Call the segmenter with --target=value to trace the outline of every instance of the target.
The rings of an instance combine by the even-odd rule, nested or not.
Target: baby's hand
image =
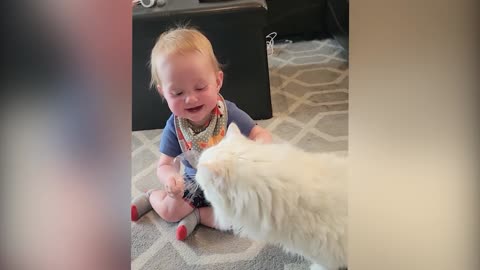
[[[173,198],[180,198],[183,196],[184,190],[184,181],[182,176],[180,175],[173,175],[168,178],[166,182],[165,189],[168,195]]]

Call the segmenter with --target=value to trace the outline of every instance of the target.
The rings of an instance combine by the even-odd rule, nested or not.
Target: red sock
[[[131,205],[131,220],[133,221],[137,221],[138,219],[138,213],[137,209],[135,205]]]
[[[191,234],[200,221],[200,217],[198,208],[197,207],[194,211],[181,220],[178,226],[177,227],[176,234],[176,238],[179,240],[183,240]]]

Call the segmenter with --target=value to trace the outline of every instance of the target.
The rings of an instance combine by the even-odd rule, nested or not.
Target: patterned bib
[[[227,127],[227,109],[224,98],[219,94],[217,98],[217,106],[211,111],[211,119],[206,124],[201,131],[195,132],[192,124],[186,119],[175,116],[174,118],[175,130],[182,152],[191,158],[186,158],[192,166],[196,169],[196,164],[195,160],[197,160],[201,152],[205,149],[216,144],[222,140],[225,135]]]

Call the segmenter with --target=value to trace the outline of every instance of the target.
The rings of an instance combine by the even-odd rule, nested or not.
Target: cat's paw
[[[310,266],[310,270],[330,270],[318,264],[313,264]]]

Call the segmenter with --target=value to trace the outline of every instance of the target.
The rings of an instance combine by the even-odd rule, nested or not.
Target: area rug
[[[318,40],[278,44],[273,47],[273,52],[268,56],[273,110],[275,116],[271,119],[258,121],[258,124],[271,131],[275,142],[287,141],[308,151],[323,152],[335,152],[346,156],[348,148],[348,60],[344,51],[333,39]],[[232,269],[240,270],[267,269],[278,270],[309,269],[310,263],[298,256],[286,253],[279,247],[253,241],[215,230],[200,226],[184,241],[176,241],[175,236],[176,224],[166,223],[153,211],[131,224],[131,259],[132,269],[160,269],[164,270],[195,269],[215,270]],[[156,163],[160,155],[158,148],[162,130],[132,131],[132,198],[145,190],[156,187],[162,188],[156,177]]]

